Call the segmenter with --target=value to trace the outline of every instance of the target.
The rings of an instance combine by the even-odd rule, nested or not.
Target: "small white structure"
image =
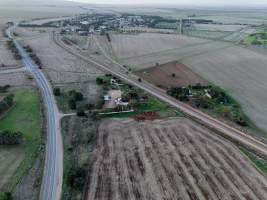
[[[115,102],[117,106],[128,106],[129,104],[129,102],[124,102],[123,103],[122,98],[119,98],[115,99]]]
[[[209,98],[210,99],[212,99],[212,97],[209,93],[207,89],[203,90],[205,91],[205,96]]]
[[[110,95],[104,95],[104,101],[111,101],[112,99]]]
[[[87,21],[81,21],[80,23],[83,25],[88,25],[90,23]]]

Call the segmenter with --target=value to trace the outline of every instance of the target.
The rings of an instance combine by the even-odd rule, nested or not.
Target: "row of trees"
[[[23,47],[25,48],[23,49],[25,49],[28,54],[29,52],[29,55],[35,63],[35,64],[39,66],[40,70],[42,67],[42,63],[40,59],[34,52],[32,48],[28,45]]]
[[[0,145],[12,145],[21,144],[23,141],[23,134],[20,132],[14,132],[6,130],[4,131],[0,131]]]
[[[15,59],[17,60],[21,60],[22,59],[21,55],[20,55],[18,50],[13,40],[8,40],[6,44],[8,49],[10,49],[11,50],[13,54]]]

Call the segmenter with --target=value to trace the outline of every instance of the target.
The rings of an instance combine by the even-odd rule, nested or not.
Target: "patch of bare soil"
[[[16,87],[29,86],[35,86],[35,82],[32,77],[28,73],[24,72],[15,72],[17,73],[0,74],[0,85],[8,85]]]
[[[97,145],[91,158],[88,185],[88,189],[87,200],[96,200],[100,199],[107,200],[148,199],[159,200],[166,199],[193,200],[221,199],[225,200],[238,199],[258,199],[262,200],[266,199],[267,187],[267,179],[257,171],[254,167],[240,152],[235,146],[203,127],[201,127],[186,119],[174,119],[170,120],[160,120],[152,122],[144,122],[140,123],[130,120],[107,120],[103,122],[99,129]]]
[[[136,72],[136,74],[149,82],[164,89],[166,89],[172,87],[178,87],[183,86],[194,85],[198,83],[199,83],[206,86],[207,82],[183,64],[181,64],[177,62],[171,62],[169,63],[153,67],[143,70]]]
[[[87,82],[91,80],[95,81],[96,77],[103,74],[103,73],[96,68],[84,62],[72,55],[68,53],[63,49],[54,43],[51,37],[51,31],[47,31],[46,33],[42,33],[42,38],[29,38],[25,37],[23,41],[24,45],[30,45],[36,54],[41,60],[43,67],[44,72],[46,73],[53,84],[71,84],[78,83]],[[31,31],[31,29],[26,29],[26,31]]]

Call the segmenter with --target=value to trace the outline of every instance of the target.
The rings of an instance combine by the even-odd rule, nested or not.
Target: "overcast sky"
[[[213,6],[236,5],[240,6],[251,5],[267,5],[267,0],[71,0],[74,1],[83,2],[95,4],[144,4],[160,4],[165,5],[169,4],[172,5],[195,5],[197,6],[202,5],[206,6],[208,5]]]

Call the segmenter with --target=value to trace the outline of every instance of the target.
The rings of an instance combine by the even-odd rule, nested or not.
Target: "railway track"
[[[109,67],[92,58],[87,57],[83,55],[76,50],[64,44],[60,39],[58,34],[53,34],[53,39],[56,44],[71,54],[84,61],[101,69],[101,70],[114,75],[115,76],[132,85],[144,90],[152,95],[174,107],[179,109],[183,112],[190,118],[211,129],[217,133],[232,141],[249,149],[259,155],[267,159],[267,145],[264,143],[243,132],[224,123],[190,106],[171,97],[167,95],[165,91],[145,81],[139,82],[137,76],[119,71],[115,71]]]

